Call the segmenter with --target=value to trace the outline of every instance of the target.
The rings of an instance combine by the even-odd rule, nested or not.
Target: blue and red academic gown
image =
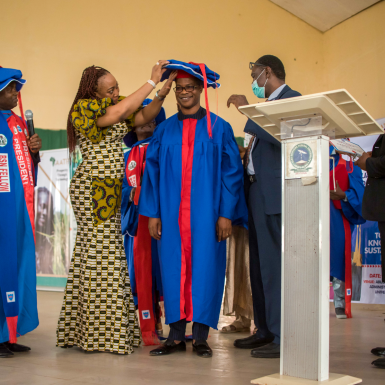
[[[0,343],[8,341],[16,343],[16,337],[27,333],[35,329],[38,325],[36,289],[36,273],[34,227],[34,199],[33,199],[35,180],[34,164],[26,143],[26,127],[25,122],[11,111],[0,111],[0,210],[1,214],[0,225],[0,328]]]
[[[238,147],[230,124],[211,113],[212,131],[212,139],[208,135],[206,110],[201,108],[196,114],[187,116],[180,112],[165,121],[157,127],[147,150],[146,167],[143,180],[139,209],[140,215],[161,219],[162,227],[160,246],[160,259],[167,324],[176,322],[182,319],[201,323],[217,329],[224,285],[226,262],[226,241],[217,242],[216,224],[220,216],[234,221],[240,217],[247,221],[247,211],[243,188],[243,172]]]
[[[361,169],[353,164],[351,161],[346,161],[338,154],[331,154],[335,161],[335,178],[341,188],[346,194],[348,201],[344,202],[343,200],[330,202],[330,261],[331,271],[330,275],[339,279],[345,282],[345,296],[346,306],[345,311],[348,317],[351,318],[351,298],[352,294],[351,259],[351,236],[355,225],[366,223],[362,216],[362,202],[364,191],[364,187]],[[333,174],[333,161],[330,159],[330,190],[334,189]]]
[[[125,174],[122,187],[121,219],[122,227],[122,233],[124,236],[124,243],[132,292],[133,292],[135,305],[138,305],[141,330],[144,343],[147,345],[152,345],[160,343],[156,333],[156,320],[160,315],[157,310],[158,301],[163,297],[162,285],[158,253],[157,241],[151,238],[148,229],[148,218],[139,216],[138,205],[138,201],[140,193],[140,180],[144,170],[147,146],[151,138],[135,143],[129,151],[125,153]],[[135,186],[137,188],[133,202],[130,201],[130,193]]]

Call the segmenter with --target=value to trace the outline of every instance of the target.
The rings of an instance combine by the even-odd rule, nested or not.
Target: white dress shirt
[[[254,149],[257,139],[256,137],[253,142],[252,147],[250,151],[249,157],[249,161],[247,169],[247,174],[250,175],[255,175],[254,165],[253,164],[252,157],[252,153]],[[268,100],[272,100],[278,97],[278,96],[286,85],[287,84],[283,84],[274,91],[272,93],[269,97]]]

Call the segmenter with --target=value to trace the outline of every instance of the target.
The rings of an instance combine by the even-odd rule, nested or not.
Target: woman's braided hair
[[[82,75],[77,93],[73,103],[69,112],[67,123],[67,139],[70,155],[74,152],[77,140],[75,129],[72,123],[72,114],[75,104],[81,99],[97,99],[96,95],[98,82],[99,78],[109,73],[105,68],[99,67],[93,65],[93,66],[88,67],[84,70]]]

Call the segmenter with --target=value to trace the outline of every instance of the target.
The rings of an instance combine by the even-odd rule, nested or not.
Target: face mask
[[[266,79],[266,81],[263,87],[258,86],[258,85],[257,81],[262,74],[265,70],[263,70],[256,80],[253,81],[252,86],[253,93],[259,98],[265,98],[265,86],[267,82],[268,79]]]

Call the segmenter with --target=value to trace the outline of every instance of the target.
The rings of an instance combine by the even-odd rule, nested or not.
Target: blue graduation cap
[[[195,63],[191,62],[187,63],[172,59],[167,61],[171,62],[163,67],[167,69],[162,76],[161,81],[162,82],[167,79],[168,79],[172,71],[178,70],[177,78],[191,77],[195,77],[205,83],[205,79],[207,82],[207,87],[218,88],[221,86],[217,82],[220,77],[219,74],[209,69],[205,64],[201,63]]]
[[[4,68],[0,67],[0,91],[1,91],[7,87],[12,81],[16,81],[16,90],[19,92],[23,86],[26,82],[26,80],[22,78],[22,73],[20,70],[8,68]]]
[[[130,148],[138,141],[135,131],[129,131],[131,132],[127,133],[123,140],[126,146]],[[164,108],[162,107],[159,113],[155,119],[156,126],[160,125],[165,119],[166,121],[166,116]],[[152,99],[148,98],[147,98],[142,102],[142,107],[146,106],[152,102]]]

